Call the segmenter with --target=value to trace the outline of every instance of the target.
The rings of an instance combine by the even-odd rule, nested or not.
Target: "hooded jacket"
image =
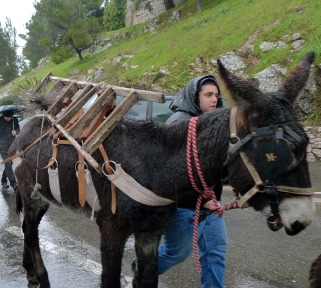
[[[211,82],[216,85],[218,89],[219,95],[221,94],[220,89],[216,80],[214,76],[210,75],[193,78],[176,94],[169,107],[174,113],[168,118],[166,122],[167,124],[172,123],[177,121],[188,120],[193,117],[198,116],[204,113],[200,110],[199,103],[199,93],[204,82]],[[214,189],[218,200],[220,200],[222,192],[222,184],[223,183],[219,182],[214,185]],[[222,98],[219,98],[217,104],[217,108],[223,108],[223,103]],[[202,206],[203,204],[212,199],[202,199]],[[184,208],[196,208],[187,206]]]

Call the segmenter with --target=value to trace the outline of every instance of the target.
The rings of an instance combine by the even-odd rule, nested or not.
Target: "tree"
[[[101,0],[41,0],[33,5],[36,11],[31,20],[27,25],[28,32],[25,36],[27,42],[24,50],[24,54],[32,63],[33,68],[35,63],[45,56],[54,55],[61,52],[62,50],[67,51],[66,45],[71,45],[72,43],[69,39],[76,38],[71,36],[69,29],[80,19],[87,19],[92,17],[92,15],[101,15]],[[79,50],[74,50],[79,56]],[[35,56],[32,51],[37,51]],[[70,35],[65,37],[66,34],[67,33]],[[64,40],[68,38],[69,42]],[[75,31],[75,26],[72,30]],[[72,48],[79,46],[75,45]]]
[[[53,47],[56,37],[48,33],[46,27],[46,21],[43,17],[37,14],[32,16],[31,20],[26,24],[27,34],[25,35],[18,35],[23,39],[27,42],[26,43],[23,49],[23,55],[29,60],[31,68],[35,68],[40,60],[51,53],[50,47]]]
[[[70,27],[64,36],[63,40],[65,44],[70,44],[77,54],[80,60],[83,60],[82,51],[89,48],[94,43],[102,29],[97,19],[93,17],[92,18],[80,19],[74,24]]]
[[[113,1],[105,3],[105,6],[103,18],[103,24],[104,28],[108,31],[111,31],[119,29],[123,27],[125,27],[125,9],[126,1],[122,0],[113,0]]]
[[[10,82],[18,76],[19,72],[17,64],[17,52],[16,33],[16,29],[13,27],[10,19],[6,17],[5,27],[2,27],[1,22],[0,25],[0,80],[0,84],[4,85],[5,84]]]

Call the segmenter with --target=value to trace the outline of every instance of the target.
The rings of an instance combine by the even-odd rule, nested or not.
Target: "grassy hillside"
[[[255,35],[253,43],[255,51],[249,60],[251,64],[246,72],[251,75],[275,63],[280,63],[289,67],[296,64],[301,57],[309,51],[314,50],[317,54],[316,64],[321,63],[321,31],[320,27],[321,1],[310,0],[203,0],[203,12],[197,14],[195,0],[189,0],[184,4],[159,16],[157,28],[154,32],[143,32],[148,23],[140,24],[101,35],[102,39],[118,33],[128,32],[130,36],[126,38],[112,40],[112,47],[98,53],[84,53],[84,61],[79,61],[77,57],[59,65],[49,64],[37,68],[15,81],[17,84],[23,77],[41,79],[50,71],[56,76],[65,77],[82,78],[94,75],[98,69],[103,70],[103,74],[98,81],[105,81],[113,85],[130,86],[153,90],[153,84],[161,87],[165,93],[173,93],[183,86],[191,77],[199,75],[200,71],[190,64],[195,63],[198,57],[203,64],[202,72],[216,74],[215,67],[212,62],[222,54],[242,47],[250,37]],[[278,41],[284,34],[301,33],[305,42],[304,49],[294,53],[290,52],[290,48],[278,49],[263,53],[258,47],[263,41]],[[174,10],[179,10],[181,20],[171,23],[170,19]],[[120,57],[118,62],[114,61],[115,57],[124,56],[131,55],[131,57]],[[289,62],[289,54],[291,54],[294,61]],[[168,73],[160,72],[163,67]]]

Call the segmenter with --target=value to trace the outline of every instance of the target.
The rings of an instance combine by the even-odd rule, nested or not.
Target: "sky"
[[[1,5],[0,14],[0,21],[3,27],[7,16],[11,20],[13,27],[15,27],[17,31],[17,38],[17,42],[19,46],[23,46],[24,42],[18,35],[27,33],[25,27],[24,29],[25,24],[30,20],[32,15],[35,11],[33,6],[34,0],[0,0]],[[18,52],[20,55],[21,47]]]

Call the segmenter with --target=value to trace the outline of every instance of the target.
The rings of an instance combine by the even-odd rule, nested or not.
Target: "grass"
[[[255,56],[258,60],[254,65],[248,67],[246,73],[252,75],[266,68],[272,64],[279,63],[292,68],[306,52],[313,50],[317,53],[316,66],[321,62],[321,29],[319,29],[320,17],[321,2],[313,0],[263,0],[203,0],[203,12],[197,14],[195,0],[191,0],[159,16],[160,23],[154,32],[142,32],[147,23],[124,28],[117,31],[103,33],[102,38],[113,36],[114,34],[128,32],[132,37],[112,41],[112,46],[104,51],[93,54],[88,53],[84,54],[84,60],[80,62],[77,57],[71,59],[59,65],[49,64],[36,69],[23,76],[43,78],[49,71],[60,77],[69,77],[70,74],[87,75],[90,68],[94,71],[99,67],[104,70],[104,81],[113,84],[123,83],[129,86],[137,87],[142,80],[145,89],[152,89],[153,84],[160,85],[167,93],[174,93],[186,83],[190,78],[198,75],[199,71],[192,68],[190,64],[195,62],[197,58],[202,58],[205,62],[210,63],[224,53],[235,50],[243,46],[254,33],[261,31],[254,40]],[[286,34],[291,35],[295,33],[300,33],[305,41],[304,49],[295,53],[289,52],[291,48],[281,49],[276,49],[266,52],[260,51],[259,46],[263,41],[278,41]],[[180,15],[180,21],[169,23],[173,10],[178,10]],[[217,73],[214,65],[208,64],[204,73]],[[114,58],[125,55],[133,55],[132,59],[123,57],[119,63],[114,63]],[[159,72],[163,66],[170,72],[169,76]],[[150,77],[146,77],[146,72],[152,73]],[[292,61],[289,60],[291,54]]]

